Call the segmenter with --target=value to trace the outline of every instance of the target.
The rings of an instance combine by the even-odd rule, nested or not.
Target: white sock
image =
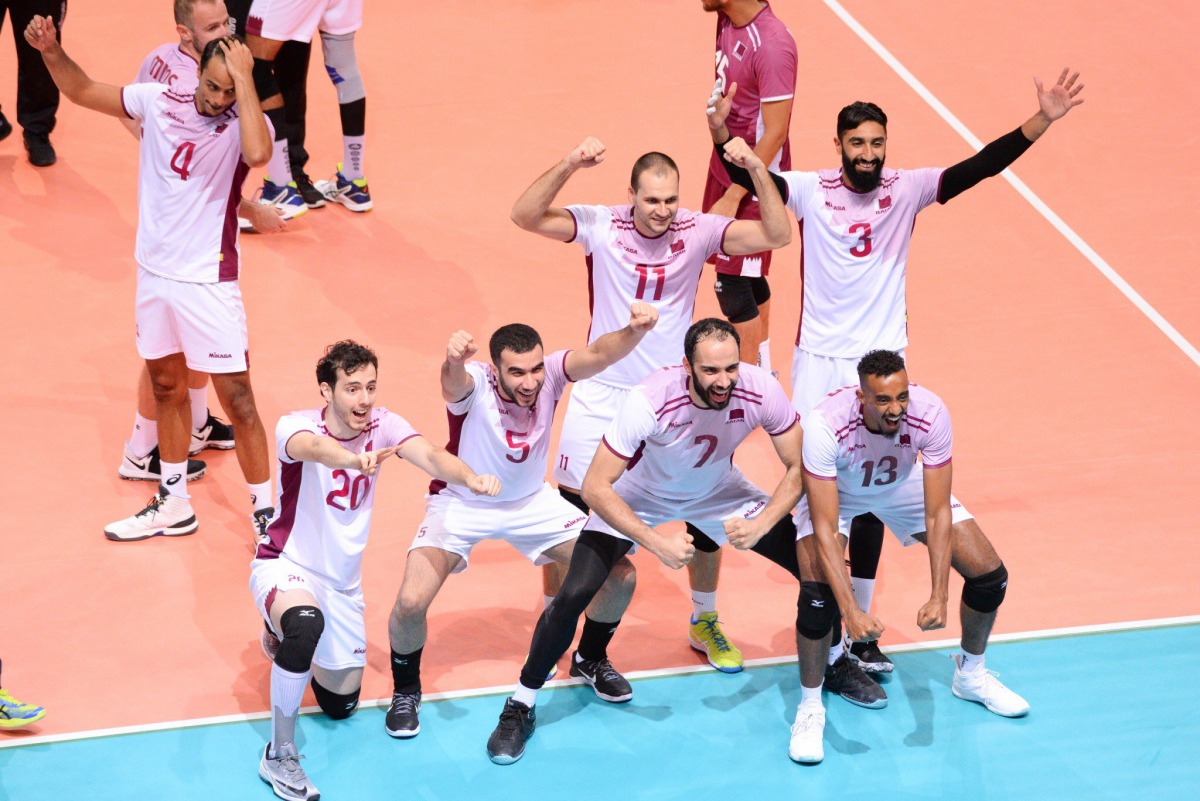
[[[512,697],[514,701],[521,703],[531,708],[536,704],[536,700],[539,690],[528,688],[518,682]]]
[[[272,722],[271,757],[274,758],[280,748],[286,746],[294,746],[296,722],[302,699],[311,674],[311,669],[303,673],[293,673],[273,664],[271,672],[270,695],[272,710]]]
[[[764,370],[771,371],[770,344],[769,338],[761,341],[758,352],[758,363]]]
[[[268,478],[268,481],[258,484],[249,484],[249,490],[253,512],[265,508],[270,507],[273,503],[271,482]]]
[[[129,442],[129,449],[137,458],[144,458],[158,444],[157,421],[145,418],[139,413],[135,412],[135,420],[133,430]]]
[[[822,694],[822,685],[812,688],[801,685],[801,701],[798,708],[816,705],[814,706],[823,707]]]
[[[970,654],[960,647],[960,659],[961,665],[960,670],[964,673],[972,673],[982,668],[984,664],[984,655],[978,655]]]
[[[828,664],[831,665],[843,654],[844,650],[843,641],[839,638],[833,646],[829,649]]]
[[[556,596],[550,595],[543,595],[543,609],[548,608],[553,601]]]
[[[869,613],[872,604],[875,579],[860,578],[851,576],[851,583],[854,596],[859,609],[865,613]]]
[[[192,430],[196,431],[204,427],[207,421],[208,415],[207,390],[207,384],[199,389],[188,388],[188,392],[191,406],[191,422]]]
[[[343,136],[343,147],[344,153],[343,158],[342,175],[349,180],[353,181],[364,177],[363,166],[363,158],[365,142],[365,136]]]
[[[271,159],[268,164],[267,173],[268,180],[277,185],[282,186],[286,185],[293,180],[290,167],[286,138],[274,140]]]
[[[186,486],[186,477],[187,461],[179,463],[168,463],[161,460],[161,483],[166,487],[169,494],[186,500],[190,498]]]
[[[695,611],[690,621],[694,624],[699,621],[700,615],[705,613],[716,612],[716,592],[703,592],[692,589],[691,594],[694,610]]]

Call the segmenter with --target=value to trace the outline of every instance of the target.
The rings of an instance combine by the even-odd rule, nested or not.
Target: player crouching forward
[[[492,762],[509,764],[520,758],[535,726],[534,702],[548,671],[570,643],[577,620],[620,559],[640,544],[674,570],[688,564],[695,551],[690,533],[662,534],[652,528],[665,522],[687,520],[719,544],[754,550],[800,578],[796,532],[789,513],[801,495],[802,437],[798,417],[778,382],[765,369],[739,362],[739,341],[735,329],[727,321],[708,318],[691,325],[685,337],[683,365],[659,369],[641,381],[629,394],[598,447],[583,483],[583,496],[593,510],[584,526],[562,588],[536,625],[527,663],[487,745]],[[797,636],[802,682],[820,700],[828,639],[836,611],[828,588],[804,582],[801,599],[813,594],[831,598],[828,604],[814,611],[798,602]],[[731,461],[736,447],[759,425],[768,433],[786,472],[770,497],[748,481]]]
[[[916,619],[922,631],[944,628],[947,619],[948,575],[952,565],[965,580],[960,607],[963,634],[951,690],[957,697],[979,702],[996,714],[1015,718],[1027,713],[1030,705],[984,668],[984,651],[998,608],[1004,599],[1008,575],[1003,563],[971,515],[951,494],[951,421],[942,399],[923,387],[909,383],[903,359],[893,351],[877,350],[867,354],[858,364],[859,387],[845,387],[831,394],[805,419],[803,454],[806,497],[797,509],[796,522],[802,545],[801,570],[809,559],[828,577],[852,639],[860,641],[878,638],[884,629],[879,620],[857,609],[843,563],[848,521],[859,514],[874,513],[906,546],[918,541],[928,546],[932,578],[931,598],[919,611]],[[809,727],[806,744],[793,743],[806,749],[820,749],[819,731]]]
[[[450,339],[441,373],[441,386],[450,419],[451,438],[447,448],[473,467],[499,476],[505,489],[493,497],[478,498],[438,480],[432,483],[426,515],[410,550],[404,577],[389,623],[394,693],[385,723],[388,735],[406,739],[419,733],[418,712],[421,698],[420,665],[427,634],[426,612],[449,574],[466,570],[471,549],[483,539],[496,538],[509,542],[535,564],[569,563],[586,516],[549,486],[544,479],[555,409],[568,383],[592,377],[629,354],[658,320],[658,311],[647,303],[633,302],[627,326],[599,337],[584,349],[543,354],[541,338],[531,327],[515,323],[498,329],[489,340],[491,364],[467,360],[478,350],[470,334],[459,330]],[[608,661],[607,648],[632,595],[635,578],[633,564],[624,558],[615,567],[589,607],[579,647],[572,660],[571,675],[584,678],[605,701],[624,702],[633,696],[630,686]]]
[[[400,416],[374,406],[378,362],[374,352],[350,340],[328,347],[315,372],[326,407],[284,415],[276,429],[278,460],[278,514],[268,527],[253,560],[250,588],[270,631],[264,634],[264,651],[277,638],[270,683],[273,733],[260,761],[259,774],[281,799],[316,799],[319,794],[301,768],[295,742],[296,719],[309,677],[319,706],[333,719],[346,718],[356,709],[366,657],[361,565],[370,527],[375,483],[382,462],[395,453],[438,479],[482,495],[497,495],[502,487],[494,476],[477,474],[455,456],[425,440]]]

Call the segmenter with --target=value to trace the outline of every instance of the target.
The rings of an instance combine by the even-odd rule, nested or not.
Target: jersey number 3
[[[868,223],[856,223],[849,226],[848,230],[848,234],[852,235],[859,233],[860,235],[858,243],[849,251],[852,256],[859,257],[866,257],[872,252],[871,225]]]

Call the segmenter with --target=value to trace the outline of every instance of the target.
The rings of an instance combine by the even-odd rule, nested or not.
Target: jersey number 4
[[[178,147],[173,156],[170,163],[171,170],[179,175],[183,181],[188,180],[190,163],[195,149],[195,144],[191,142],[184,142]]]
[[[652,282],[653,285],[653,295],[652,300],[661,300],[664,292],[666,266],[653,267],[639,264],[634,268],[639,278],[635,297],[639,300],[645,299]]]
[[[351,479],[350,475],[346,470],[336,469],[332,474],[335,481],[340,481],[341,485],[327,494],[326,504],[341,511],[355,510],[359,508],[369,491],[370,487],[370,478],[360,473]],[[343,504],[343,499],[348,505]]]

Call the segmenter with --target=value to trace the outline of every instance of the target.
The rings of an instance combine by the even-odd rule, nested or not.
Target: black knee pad
[[[281,617],[282,638],[274,663],[283,669],[293,673],[305,673],[311,667],[313,656],[324,627],[323,615],[320,609],[312,606],[297,606],[285,611]]]
[[[273,61],[254,58],[252,73],[255,88],[260,100],[263,101],[280,94],[280,89],[274,74]]]
[[[569,491],[559,486],[558,491],[560,496],[566,500],[585,514],[590,514],[590,507],[583,499],[580,493]]]
[[[731,323],[743,323],[757,318],[759,314],[753,282],[757,280],[747,277],[721,274],[717,278],[714,287],[721,311]]]
[[[693,545],[696,551],[707,553],[715,553],[722,547],[702,531],[702,530],[690,523],[686,523],[686,530],[693,538]]]
[[[1008,573],[1003,563],[996,570],[975,578],[964,578],[964,586],[962,594],[962,601],[967,607],[982,613],[990,613],[996,611],[1003,601],[1005,596],[1008,579]]]
[[[337,720],[348,718],[357,708],[359,701],[361,689],[357,689],[347,694],[340,694],[334,693],[320,685],[314,677],[310,682],[316,699],[323,712],[332,719]]]
[[[799,598],[796,628],[807,640],[818,640],[824,638],[831,631],[838,609],[830,584],[806,581],[801,583],[801,590]]]

